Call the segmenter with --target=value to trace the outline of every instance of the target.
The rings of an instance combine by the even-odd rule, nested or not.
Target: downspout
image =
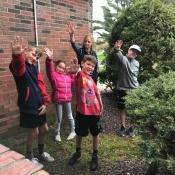
[[[88,3],[88,16],[89,30],[91,35],[93,35],[93,0],[89,0]]]
[[[34,24],[35,38],[35,42],[37,47],[38,45],[38,34],[37,21],[37,15],[36,10],[37,12],[36,7],[36,0],[33,0],[34,12]],[[37,68],[38,66],[39,73],[40,71],[40,60],[38,59]]]

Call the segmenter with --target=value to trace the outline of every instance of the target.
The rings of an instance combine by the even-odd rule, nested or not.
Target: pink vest
[[[47,75],[50,81],[52,88],[52,101],[55,103],[59,103],[70,102],[72,99],[72,84],[74,81],[75,74],[68,75],[59,73],[55,71],[54,72],[53,65],[53,61],[48,59],[46,59],[46,67]]]

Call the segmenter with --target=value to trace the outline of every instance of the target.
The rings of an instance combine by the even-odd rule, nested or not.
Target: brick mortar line
[[[28,160],[24,157],[21,157],[21,158],[10,163],[6,165],[1,168],[0,167],[0,172],[1,172],[5,170],[15,166],[24,160]],[[38,163],[36,167],[38,167],[36,172],[42,170],[43,166],[41,163]],[[19,153],[18,152],[18,154],[19,154]],[[30,161],[30,160],[29,159],[29,161]]]

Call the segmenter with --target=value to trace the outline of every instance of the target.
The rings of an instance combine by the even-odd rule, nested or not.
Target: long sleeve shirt
[[[121,90],[128,90],[137,88],[139,85],[137,78],[138,77],[139,69],[139,62],[137,60],[129,58],[127,55],[125,57],[122,53],[122,52],[119,51],[115,53],[115,57],[116,57],[118,65],[118,89]]]
[[[34,114],[38,114],[40,110],[38,110],[43,104],[47,107],[50,101],[50,98],[46,91],[45,85],[42,78],[41,74],[40,74],[35,66],[26,62],[24,54],[21,54],[17,56],[12,55],[12,60],[9,66],[11,72],[15,80],[18,93],[18,105],[21,112],[31,113]]]
[[[97,85],[97,80],[99,71],[98,62],[98,58],[96,53],[93,49],[92,51],[88,53],[86,50],[81,47],[78,46],[76,42],[71,42],[72,47],[74,50],[77,56],[78,60],[78,64],[80,64],[84,57],[84,56],[89,54],[95,56],[97,61],[97,65],[96,63],[93,73],[90,74],[90,78],[91,76],[92,78]]]

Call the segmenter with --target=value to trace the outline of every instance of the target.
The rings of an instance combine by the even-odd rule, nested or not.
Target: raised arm
[[[20,76],[19,77],[23,75],[26,69],[25,66],[25,57],[23,53],[25,50],[26,49],[22,49],[22,41],[23,39],[18,36],[16,37],[15,38],[15,39],[11,41],[12,55],[11,67],[11,71],[13,71],[13,72],[16,76]]]
[[[67,25],[68,31],[70,35],[70,42],[74,42],[73,43],[75,42],[75,29],[76,27],[74,23],[70,22],[68,22]]]
[[[117,60],[121,61],[123,59],[123,55],[121,51],[123,51],[121,48],[122,44],[123,46],[123,41],[120,40],[116,42],[113,49],[114,51],[115,56],[117,59]]]
[[[67,26],[70,36],[70,41],[71,45],[75,52],[77,56],[79,63],[82,61],[81,58],[82,48],[78,46],[78,45],[75,41],[75,31],[76,27],[74,23],[69,22],[68,21]]]
[[[123,51],[121,48],[122,44],[123,46],[123,42],[124,41],[120,40],[116,42],[114,46],[114,49],[117,51]]]
[[[49,49],[45,47],[44,49],[44,53],[47,55],[46,62],[46,69],[47,77],[50,79],[52,79],[52,73],[54,72],[53,59],[53,50],[49,50]]]
[[[71,62],[70,69],[72,73],[78,73],[76,72],[80,71],[80,65],[78,65],[78,59],[76,57],[72,59]]]

